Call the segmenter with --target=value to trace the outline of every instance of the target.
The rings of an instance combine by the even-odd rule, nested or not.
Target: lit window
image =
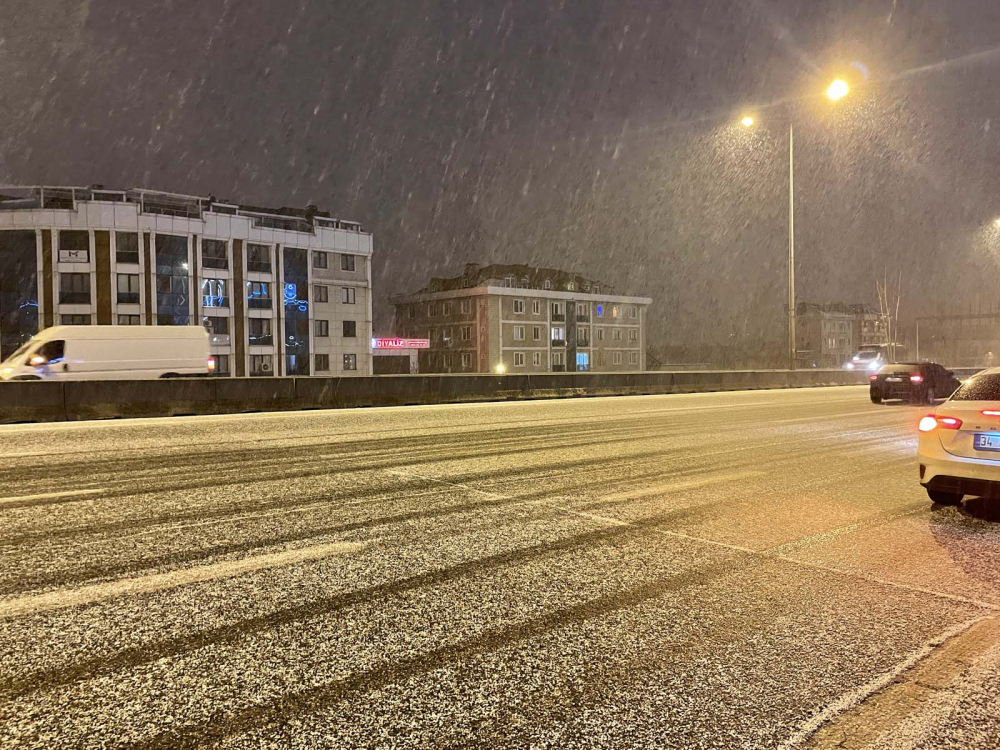
[[[357,354],[343,354],[343,370],[348,371],[353,371],[357,370]]]

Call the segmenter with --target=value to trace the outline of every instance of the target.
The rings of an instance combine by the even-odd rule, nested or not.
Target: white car
[[[933,502],[945,505],[956,505],[967,495],[1000,498],[1000,368],[990,368],[965,381],[950,398],[919,422],[918,460],[920,481]]]

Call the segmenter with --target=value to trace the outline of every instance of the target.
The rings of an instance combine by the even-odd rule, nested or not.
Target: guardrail
[[[0,384],[0,423],[57,421],[318,409],[600,396],[643,395],[868,384],[867,373],[838,370],[695,371],[614,373],[549,373],[533,375],[387,375],[367,377],[315,378],[188,378],[165,380],[32,382],[17,381]],[[964,378],[977,370],[955,372]]]

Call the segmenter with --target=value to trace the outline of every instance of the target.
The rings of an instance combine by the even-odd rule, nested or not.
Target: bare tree
[[[882,280],[876,279],[875,283],[879,304],[879,309],[886,349],[886,354],[891,362],[896,362],[896,355],[898,332],[899,310],[902,295],[901,288],[901,270],[894,280],[889,277],[888,272],[884,271]]]

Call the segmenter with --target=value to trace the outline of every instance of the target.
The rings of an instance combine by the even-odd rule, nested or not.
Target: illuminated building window
[[[348,371],[352,371],[357,370],[357,354],[343,354],[343,370]]]

